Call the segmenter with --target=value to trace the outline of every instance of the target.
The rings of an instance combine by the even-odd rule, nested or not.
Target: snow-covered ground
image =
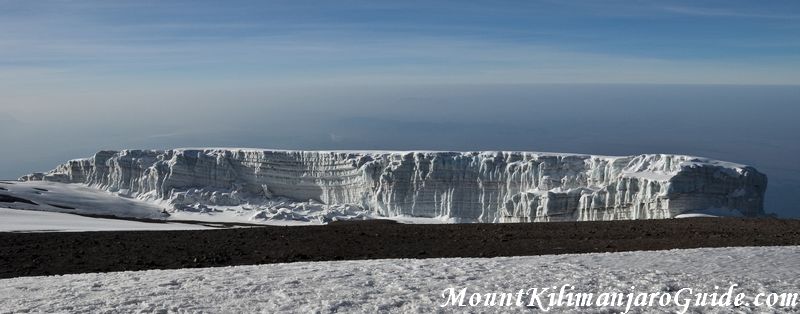
[[[0,232],[28,232],[99,231],[122,230],[182,230],[205,229],[212,229],[214,228],[195,224],[171,223],[152,223],[113,219],[95,218],[63,213],[0,208]]]
[[[473,293],[516,292],[520,289],[574,286],[577,291],[598,294],[604,292],[674,292],[690,287],[694,292],[721,293],[732,284],[738,284],[735,293],[745,293],[748,305],[735,308],[690,307],[689,312],[747,313],[798,312],[800,307],[760,307],[753,304],[754,297],[760,293],[800,293],[800,246],[785,247],[692,249],[684,250],[497,258],[452,258],[446,259],[315,262],[195,269],[162,270],[5,279],[0,281],[0,312],[220,312],[264,312],[269,313],[306,312],[419,312],[517,312],[526,308],[480,307],[476,308],[438,307],[446,301],[441,295],[448,288],[467,289],[467,298]],[[634,308],[631,312],[677,312],[681,306]],[[625,308],[582,308],[571,311],[605,313],[618,312]],[[553,308],[550,312],[563,312],[570,308]],[[692,296],[685,292],[680,298]]]
[[[164,209],[151,203],[131,198],[125,198],[115,194],[78,184],[65,184],[50,182],[36,182],[0,181],[0,194],[8,195],[30,201],[35,204],[23,202],[0,202],[0,207],[6,208],[38,210],[43,211],[103,215],[113,215],[121,217],[156,219],[163,219],[165,215],[161,213]]]

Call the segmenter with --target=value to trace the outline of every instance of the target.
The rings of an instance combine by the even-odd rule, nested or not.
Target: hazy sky
[[[106,148],[163,148],[185,146],[239,146],[312,149],[495,149],[562,151],[604,154],[687,153],[752,164],[770,176],[768,211],[800,216],[792,199],[800,190],[800,129],[797,125],[800,95],[800,2],[796,1],[330,1],[0,1],[0,178],[11,178]]]

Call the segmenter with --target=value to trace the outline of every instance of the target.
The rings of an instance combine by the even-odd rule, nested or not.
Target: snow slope
[[[711,209],[748,216],[762,215],[766,176],[748,166],[690,156],[657,154],[620,157],[528,152],[394,152],[358,151],[299,151],[248,149],[210,149],[195,149],[102,151],[89,158],[72,160],[47,173],[36,173],[19,178],[25,181],[44,181],[81,184],[127,197],[148,201],[175,212],[210,213],[232,211],[250,213],[249,218],[259,220],[329,221],[336,217],[352,218],[405,216],[435,218],[443,220],[490,222],[635,219],[664,218]]]
[[[61,232],[127,230],[182,230],[213,229],[213,228],[200,225],[175,223],[151,223],[113,219],[93,218],[70,214],[63,213],[25,210],[17,210],[4,208],[0,208],[0,232]]]
[[[320,313],[341,312],[408,312],[427,313],[438,310],[449,312],[465,312],[464,308],[440,308],[443,290],[451,287],[468,288],[468,292],[514,292],[520,289],[572,285],[582,292],[630,292],[631,285],[639,292],[672,291],[687,288],[712,293],[715,286],[727,287],[734,283],[739,285],[735,293],[745,293],[750,304],[736,309],[740,313],[796,312],[800,309],[758,307],[752,304],[754,295],[762,292],[797,293],[800,285],[800,247],[712,248],[681,250],[479,259],[469,258],[316,262],[196,269],[163,270],[5,279],[0,281],[0,312],[139,312],[196,312],[316,312]],[[690,312],[731,313],[733,308],[691,307]],[[632,312],[676,312],[678,307],[636,309]],[[474,308],[473,312],[517,311],[521,308]],[[580,312],[610,313],[611,309],[584,309]]]
[[[119,195],[78,184],[65,184],[44,181],[40,182],[18,182],[0,181],[0,195],[8,195],[27,200],[33,203],[19,201],[15,202],[0,202],[0,208],[25,209],[95,215],[111,215],[123,217],[131,217],[153,219],[162,219],[166,216],[162,212],[164,208],[153,203],[133,198],[120,197]]]

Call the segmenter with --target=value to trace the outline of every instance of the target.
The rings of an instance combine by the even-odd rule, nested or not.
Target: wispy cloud
[[[405,4],[360,3],[320,10],[312,6],[272,5],[266,8],[211,7],[150,3],[123,3],[96,7],[65,2],[52,3],[52,8],[40,5],[14,14],[8,9],[0,20],[0,39],[0,78],[15,79],[4,89],[33,88],[66,84],[87,86],[145,84],[164,82],[188,84],[238,82],[267,82],[271,84],[344,83],[562,83],[673,83],[677,82],[710,83],[800,84],[800,73],[794,69],[799,63],[794,45],[783,45],[797,35],[781,34],[769,28],[739,27],[736,23],[683,25],[662,17],[658,22],[637,20],[658,13],[704,17],[734,17],[783,20],[779,27],[792,26],[796,16],[775,11],[692,7],[682,2],[672,5],[649,2],[616,1],[601,5],[583,2],[538,1],[516,8],[476,3],[464,9],[439,5],[431,8]],[[590,15],[597,11],[625,13],[616,15]],[[748,39],[737,35],[737,30],[748,32]],[[455,9],[458,14],[441,15]]]
[[[687,15],[711,17],[723,17],[746,18],[769,19],[796,19],[800,18],[800,15],[796,14],[768,13],[761,13],[749,11],[740,11],[725,9],[682,6],[660,6],[659,8],[665,11],[672,13]]]
[[[0,123],[5,124],[14,124],[19,123],[19,120],[18,120],[13,116],[7,113],[0,112]]]

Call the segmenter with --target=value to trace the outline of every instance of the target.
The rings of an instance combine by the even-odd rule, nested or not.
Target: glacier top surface
[[[629,157],[642,156],[668,156],[683,157],[689,160],[683,163],[687,166],[698,165],[713,165],[728,168],[746,168],[751,166],[743,164],[689,155],[658,153],[653,153],[619,156],[576,153],[545,152],[531,151],[488,150],[484,151],[456,151],[416,150],[361,150],[357,149],[349,150],[303,150],[283,149],[240,147],[180,147],[182,148],[164,149],[132,149],[114,150],[118,151],[193,151],[216,152],[230,151],[233,152],[277,152],[300,153],[342,153],[365,154],[388,154],[429,153],[433,154],[437,153],[448,154],[475,155],[491,156],[497,154],[528,154],[540,156],[555,156],[559,157],[574,156],[579,156],[589,158],[600,158],[610,160]],[[74,160],[82,160],[87,158],[75,158]]]

